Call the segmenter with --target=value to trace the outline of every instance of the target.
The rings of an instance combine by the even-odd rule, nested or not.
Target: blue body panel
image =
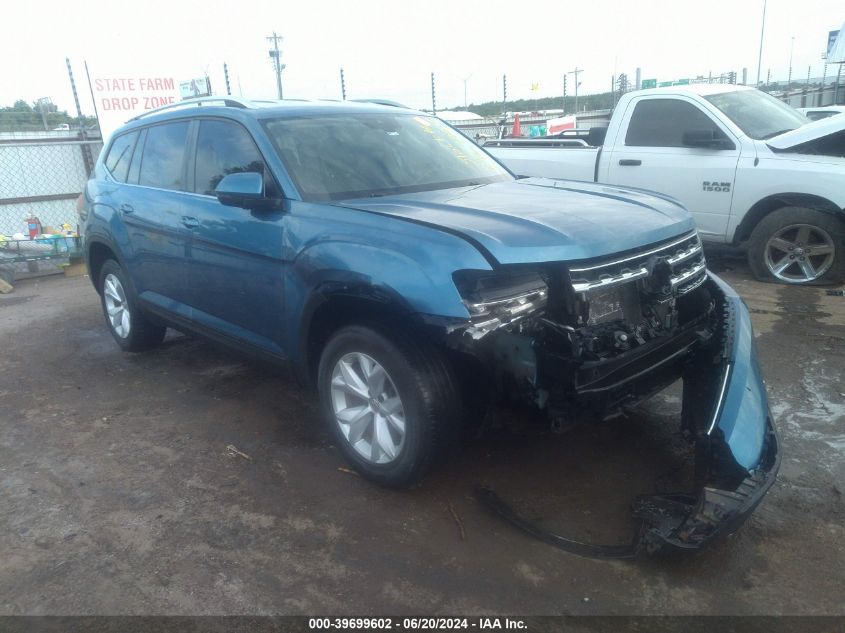
[[[770,412],[765,386],[759,366],[750,315],[744,303],[734,290],[714,274],[709,274],[722,292],[735,317],[732,343],[727,360],[729,367],[729,376],[720,411],[715,425],[723,434],[736,462],[746,470],[753,470],[761,460]]]
[[[595,184],[531,178],[478,186],[381,197],[374,199],[344,201],[345,206],[391,215],[450,229],[472,238],[501,264],[511,264],[582,260],[623,252],[675,237],[695,228],[692,218],[681,206],[662,197]]]

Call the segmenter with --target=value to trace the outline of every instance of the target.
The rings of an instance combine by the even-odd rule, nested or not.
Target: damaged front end
[[[493,272],[461,271],[454,279],[470,314],[470,322],[450,332],[448,343],[453,349],[474,356],[487,371],[498,395],[529,402],[546,412],[555,430],[586,420],[607,417],[625,406],[633,405],[682,378],[683,384],[682,432],[695,447],[695,490],[636,499],[632,512],[643,522],[632,546],[602,548],[550,534],[517,515],[491,491],[483,489],[481,497],[498,515],[544,540],[583,555],[627,556],[640,551],[651,553],[667,548],[693,550],[737,528],[772,486],[779,464],[778,442],[759,369],[748,310],[735,292],[717,277],[707,271],[699,238],[694,232],[643,251],[600,260],[531,268],[514,267]]]

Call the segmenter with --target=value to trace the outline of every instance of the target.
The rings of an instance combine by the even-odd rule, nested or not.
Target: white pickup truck
[[[845,115],[811,122],[793,108],[766,94],[750,87],[706,84],[644,90],[625,94],[616,106],[608,128],[594,128],[583,135],[565,133],[558,139],[501,139],[485,143],[485,148],[518,175],[597,182],[656,191],[677,198],[692,212],[703,240],[745,247],[753,273],[760,279],[797,284],[845,282]]]

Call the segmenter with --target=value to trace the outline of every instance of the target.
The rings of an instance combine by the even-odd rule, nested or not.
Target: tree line
[[[80,118],[72,116],[65,111],[59,109],[48,98],[29,103],[19,98],[12,106],[0,107],[0,131],[38,131],[51,130],[66,123],[71,129],[78,129],[80,125]],[[89,128],[96,123],[96,118],[83,115],[81,123],[84,127]]]

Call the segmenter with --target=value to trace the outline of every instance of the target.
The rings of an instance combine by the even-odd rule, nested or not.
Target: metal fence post
[[[80,145],[82,157],[88,177],[92,174],[94,163],[90,148],[88,144],[83,141],[87,141],[87,137],[76,86],[69,58],[66,58],[66,63],[71,86],[77,112],[79,129],[79,139],[84,143]]]

